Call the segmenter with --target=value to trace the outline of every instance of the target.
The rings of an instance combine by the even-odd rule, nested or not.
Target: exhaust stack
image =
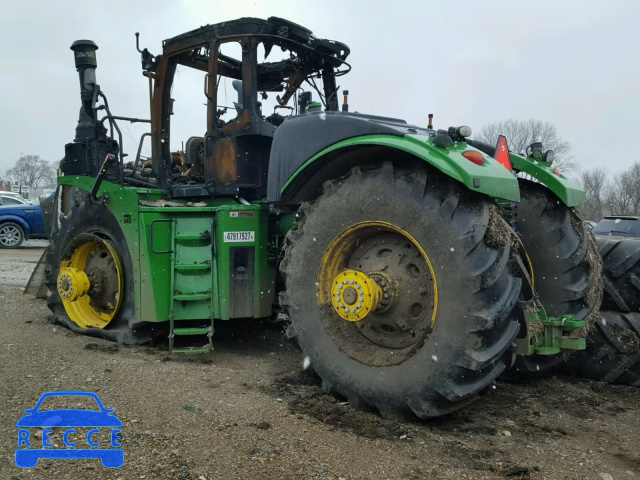
[[[77,40],[72,44],[71,49],[74,53],[75,65],[79,75],[82,105],[80,110],[75,139],[76,142],[92,139],[96,137],[95,113],[93,109],[95,92],[99,91],[99,87],[96,82],[96,76],[95,71],[97,67],[96,52],[98,47],[92,40]]]

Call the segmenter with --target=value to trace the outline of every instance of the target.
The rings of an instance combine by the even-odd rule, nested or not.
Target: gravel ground
[[[0,285],[6,285],[24,287],[27,283],[32,272],[43,253],[45,248],[48,244],[48,240],[31,240],[23,243],[21,247],[17,249],[0,249]]]
[[[323,394],[313,374],[302,372],[299,351],[284,341],[281,328],[257,322],[236,322],[218,327],[215,350],[211,355],[185,358],[168,355],[162,347],[124,347],[105,341],[76,335],[50,323],[45,303],[23,295],[20,288],[4,285],[0,287],[0,426],[0,479],[234,479],[462,479],[534,478],[539,479],[640,479],[640,420],[640,389],[565,378],[543,378],[521,383],[499,383],[477,402],[456,415],[430,422],[399,422],[384,420],[372,413],[352,410],[346,403]],[[42,392],[54,390],[84,390],[96,392],[107,408],[113,408],[124,424],[122,432],[125,463],[122,469],[104,469],[98,460],[41,460],[34,469],[18,469],[12,461],[18,438],[15,423],[27,408],[32,408]],[[20,249],[10,254],[0,250],[0,270],[4,273],[31,259],[35,263],[43,250]],[[21,273],[11,281],[25,283],[29,275]],[[54,430],[54,442],[60,442],[60,433]]]

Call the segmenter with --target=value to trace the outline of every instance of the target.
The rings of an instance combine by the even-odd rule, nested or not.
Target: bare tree
[[[562,139],[556,126],[548,122],[532,119],[524,121],[513,119],[487,124],[482,127],[476,137],[479,140],[492,145],[496,143],[498,135],[505,135],[511,152],[519,154],[524,154],[528,146],[534,142],[542,142],[544,150],[553,149],[555,158],[554,166],[564,173],[574,171],[576,167],[569,154],[570,150],[570,143]]]
[[[606,206],[610,213],[616,215],[640,215],[640,162],[636,162],[627,170],[615,176],[613,181],[609,184],[604,196],[605,200]]]
[[[626,174],[624,172],[615,176],[613,182],[611,182],[605,196],[605,200],[609,211],[614,215],[619,215],[632,214],[632,205],[633,203],[631,193],[630,183]]]
[[[604,217],[604,211],[603,198],[607,184],[607,171],[603,168],[595,168],[581,173],[580,180],[586,194],[586,201],[579,209],[581,213],[586,220],[598,221]]]
[[[55,172],[50,163],[42,159],[37,155],[24,155],[17,161],[13,167],[6,172],[8,178],[13,181],[25,186],[33,187],[37,187],[50,184],[55,182]]]
[[[635,162],[625,173],[627,177],[627,184],[630,191],[633,215],[640,215],[640,162]]]

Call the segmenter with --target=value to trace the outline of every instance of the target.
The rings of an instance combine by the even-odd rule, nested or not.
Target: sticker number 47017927
[[[224,232],[224,242],[255,242],[255,231],[240,231],[238,232]]]

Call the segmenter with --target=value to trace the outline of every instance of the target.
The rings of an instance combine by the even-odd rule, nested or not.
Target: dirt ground
[[[161,348],[121,346],[105,341],[76,335],[51,323],[45,303],[23,295],[20,288],[5,283],[25,284],[29,273],[23,264],[37,261],[42,249],[35,249],[0,250],[0,365],[0,479],[251,479],[491,479],[514,478],[551,479],[640,479],[640,389],[560,377],[539,378],[522,383],[498,383],[478,401],[458,414],[437,421],[401,423],[385,420],[372,413],[352,410],[347,404],[323,394],[313,374],[303,371],[299,352],[284,340],[282,328],[266,324],[241,322],[218,326],[213,354],[189,358],[170,356]],[[27,408],[32,408],[42,393],[54,390],[83,390],[96,392],[107,408],[113,408],[123,422],[122,435],[125,463],[121,469],[104,469],[98,460],[41,460],[34,469],[17,469],[13,459],[17,441],[16,422]]]

